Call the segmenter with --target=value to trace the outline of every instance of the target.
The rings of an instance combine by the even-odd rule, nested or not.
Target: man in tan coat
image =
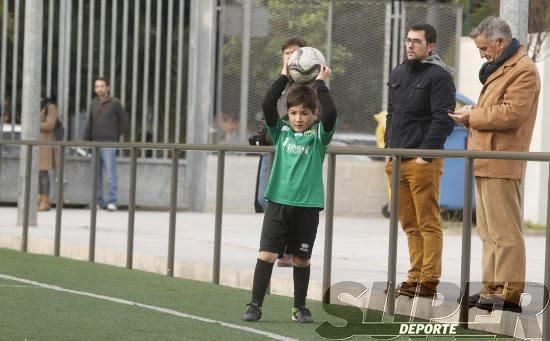
[[[529,58],[525,47],[512,37],[510,27],[503,19],[496,17],[486,17],[470,34],[479,50],[481,57],[487,60],[480,70],[479,78],[483,86],[476,106],[457,111],[452,118],[470,128],[468,150],[485,151],[528,151],[535,122],[540,88],[540,79],[534,62]],[[525,174],[526,162],[507,160],[474,160],[474,174],[476,178],[477,221],[478,233],[482,242],[482,275],[483,287],[479,294],[469,297],[470,308],[474,306],[489,311],[495,309],[521,312],[520,298],[524,288],[526,265],[525,246],[521,223],[521,183]]]

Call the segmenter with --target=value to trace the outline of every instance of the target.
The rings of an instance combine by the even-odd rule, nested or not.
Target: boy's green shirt
[[[277,203],[291,206],[324,208],[323,165],[326,149],[332,138],[335,128],[330,132],[324,131],[322,123],[315,123],[307,130],[302,133],[295,133],[288,122],[278,118],[276,126],[270,127],[266,125],[269,133],[276,147],[275,156],[268,185],[265,196],[267,200]]]

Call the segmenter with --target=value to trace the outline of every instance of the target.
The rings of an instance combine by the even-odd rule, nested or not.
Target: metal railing
[[[32,169],[32,149],[37,146],[47,146],[58,147],[59,156],[54,251],[55,257],[60,255],[61,221],[63,197],[64,156],[66,147],[93,148],[93,183],[92,187],[89,248],[89,261],[93,262],[95,257],[96,215],[96,196],[99,167],[99,148],[131,149],[130,181],[130,196],[128,210],[128,232],[126,266],[128,270],[132,268],[136,185],[137,149],[151,149],[168,150],[172,152],[169,232],[167,264],[167,276],[174,276],[175,235],[178,180],[179,153],[185,151],[218,152],[216,201],[215,208],[215,227],[212,282],[219,285],[220,277],[221,240],[225,160],[226,152],[256,153],[274,151],[271,146],[207,145],[148,143],[78,142],[49,142],[0,140],[0,149],[5,145],[16,145],[26,147],[26,159],[24,203],[24,213],[21,250],[27,252],[29,217],[30,185]],[[323,269],[323,300],[330,300],[330,295],[326,294],[331,285],[332,255],[336,161],[336,155],[392,156],[392,165],[389,244],[387,285],[388,291],[385,314],[395,316],[395,295],[397,252],[399,179],[400,161],[404,157],[449,158],[465,158],[464,190],[463,223],[460,292],[460,314],[459,321],[462,326],[468,328],[468,304],[470,273],[473,179],[473,159],[490,159],[550,162],[550,152],[500,152],[449,150],[384,149],[352,147],[330,147],[328,151],[328,167],[326,188],[324,264]],[[550,227],[550,214],[547,214],[545,253],[544,286],[550,289]],[[550,339],[550,311],[544,310],[542,333],[544,340]],[[544,289],[544,308],[548,299],[548,290]],[[550,213],[550,199],[546,207]],[[550,194],[550,180],[548,184]]]

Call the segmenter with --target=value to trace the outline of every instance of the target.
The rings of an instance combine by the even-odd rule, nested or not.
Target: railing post
[[[460,288],[461,294],[459,322],[463,328],[468,328],[469,314],[469,306],[468,299],[469,295],[470,277],[471,242],[472,207],[473,180],[473,160],[468,157],[465,160],[464,183],[463,221],[462,242],[461,275],[461,284]]]
[[[545,308],[543,314],[543,340],[550,340],[550,307],[548,306],[549,300],[550,278],[550,167],[549,167],[547,203],[547,211],[546,234],[545,259],[544,286],[544,296],[543,307]]]
[[[137,152],[136,148],[132,148],[131,151],[130,176],[130,181],[128,212],[128,222],[127,243],[126,268],[132,269],[133,265],[134,232],[135,205],[136,197],[136,186],[137,164]]]
[[[57,182],[56,186],[57,190],[56,207],[55,234],[54,243],[54,256],[60,256],[61,225],[62,216],[63,196],[64,169],[65,163],[65,146],[60,146],[58,150],[59,150],[59,158],[58,156],[59,163],[57,166],[56,174]]]
[[[386,300],[386,308],[384,316],[388,316],[392,319],[395,314],[395,293],[396,273],[397,251],[398,223],[399,197],[400,171],[400,167],[401,157],[393,157],[392,166],[391,191],[390,214],[389,248],[388,261],[387,297]]]
[[[335,175],[336,155],[332,153],[328,155],[327,182],[327,190],[325,220],[325,231],[324,254],[323,277],[322,291],[323,303],[330,304],[331,271],[332,263],[333,228],[334,201],[335,181]]]
[[[26,149],[26,165],[25,174],[24,197],[23,217],[22,236],[22,251],[27,253],[28,243],[29,214],[30,196],[31,179],[32,159],[32,153],[33,145],[28,145]]]
[[[219,151],[218,156],[217,174],[216,195],[215,220],[214,250],[213,261],[213,280],[212,280],[214,284],[219,284],[220,280],[220,271],[221,249],[222,220],[223,204],[224,179],[225,157],[225,151]]]
[[[98,177],[100,170],[100,157],[99,155],[100,151],[99,147],[94,147],[93,156],[93,174],[92,187],[91,210],[89,244],[89,256],[88,258],[90,262],[94,262],[95,258],[95,249],[96,229],[97,207],[97,193]]]
[[[173,148],[172,153],[171,179],[171,183],[170,190],[171,188],[170,200],[170,209],[169,232],[168,259],[167,266],[167,275],[173,277],[174,275],[174,265],[175,243],[176,221],[177,199],[178,173],[179,150]]]

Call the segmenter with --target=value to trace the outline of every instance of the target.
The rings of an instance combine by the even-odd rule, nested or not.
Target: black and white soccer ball
[[[311,47],[301,47],[290,56],[288,60],[288,68],[290,77],[298,84],[305,84],[309,83],[315,79],[319,73],[321,65],[326,65],[326,60],[323,54],[318,49]]]

